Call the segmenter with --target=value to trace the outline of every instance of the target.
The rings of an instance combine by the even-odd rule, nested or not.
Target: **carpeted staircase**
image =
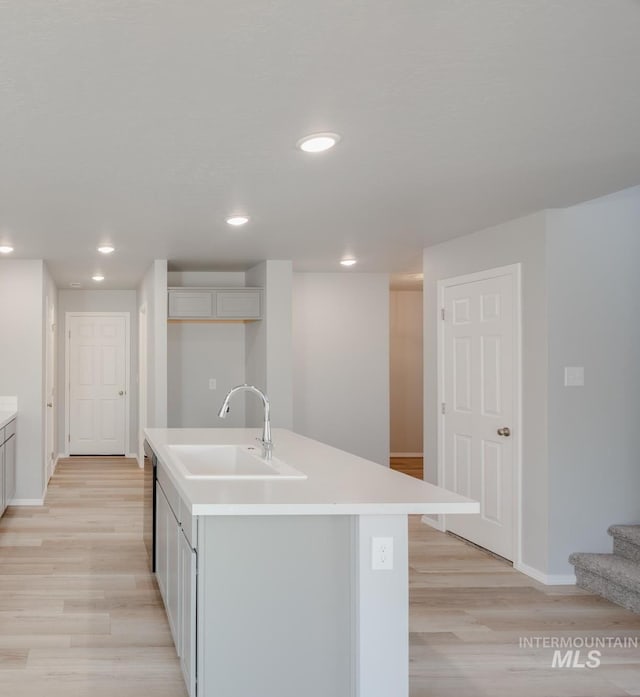
[[[640,525],[613,525],[607,531],[614,539],[613,554],[575,553],[570,555],[569,562],[574,565],[578,586],[598,594],[636,613],[640,613]]]

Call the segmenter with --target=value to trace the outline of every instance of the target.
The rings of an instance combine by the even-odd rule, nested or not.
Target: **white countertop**
[[[4,409],[0,409],[0,429],[7,425],[12,419],[16,418],[17,414],[17,411],[13,410]]]
[[[184,478],[167,445],[187,444],[202,445],[238,445],[253,444],[260,431],[255,429],[152,429],[145,429],[146,437],[191,511],[191,515],[352,515],[473,513],[480,512],[478,503],[454,493],[408,476],[372,462],[284,429],[273,429],[274,456],[308,475],[304,480],[198,480]]]

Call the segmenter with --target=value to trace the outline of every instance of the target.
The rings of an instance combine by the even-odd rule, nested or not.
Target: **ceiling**
[[[264,258],[292,258],[297,270],[342,270],[336,263],[344,254],[357,256],[359,263],[345,274],[359,271],[418,272],[423,247],[546,207],[565,206],[640,183],[640,2],[636,0],[271,0],[64,0],[7,0],[0,4],[0,242],[12,242],[16,258],[45,258],[59,287],[77,281],[91,288],[90,275],[100,269],[107,276],[102,288],[135,288],[152,258],[168,258],[172,269],[243,269]],[[312,131],[340,132],[342,143],[320,156],[297,151],[295,141]],[[252,221],[243,229],[228,228],[223,219],[233,212],[248,212]],[[100,258],[95,246],[108,240],[118,249],[110,258]]]

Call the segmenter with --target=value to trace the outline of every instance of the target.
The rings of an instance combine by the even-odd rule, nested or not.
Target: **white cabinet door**
[[[258,319],[261,315],[261,292],[258,290],[243,290],[216,291],[216,317],[223,319]]]
[[[170,520],[168,526],[167,551],[167,565],[168,569],[167,580],[167,613],[178,656],[181,656],[181,617],[180,588],[180,547],[181,529],[171,510],[169,510]]]
[[[180,581],[179,541],[181,534],[179,525],[164,494],[161,486],[157,483],[156,534],[156,574],[159,588],[164,602],[170,628],[178,654],[180,654],[180,601],[179,597]]]
[[[180,536],[180,566],[181,622],[181,630],[182,646],[180,651],[182,671],[189,697],[196,697],[196,603],[197,561],[196,553],[191,547],[183,532]]]
[[[166,607],[167,601],[167,540],[168,536],[167,527],[170,512],[168,503],[159,484],[156,482],[156,537],[155,541],[156,547],[156,578],[161,595]]]
[[[16,436],[12,435],[6,443],[4,447],[5,451],[5,476],[4,480],[5,484],[5,497],[6,505],[9,505],[15,497],[16,487]]]
[[[213,314],[213,299],[212,292],[208,290],[194,290],[190,291],[176,290],[169,290],[169,303],[168,312],[169,318],[211,318]]]

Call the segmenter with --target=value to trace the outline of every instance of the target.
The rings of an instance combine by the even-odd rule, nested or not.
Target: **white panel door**
[[[45,358],[46,362],[45,381],[46,399],[45,434],[45,481],[49,480],[53,473],[55,458],[54,448],[55,414],[55,309],[47,295],[46,300],[46,331]]]
[[[481,502],[479,515],[446,516],[447,529],[510,560],[514,558],[515,489],[514,484],[514,430],[516,371],[516,335],[518,307],[514,272],[493,276],[488,272],[489,277],[459,284],[445,285],[442,296],[444,309],[441,370],[444,402],[442,455],[444,466],[444,487]]]
[[[121,315],[70,315],[68,319],[69,341],[69,454],[104,455],[125,455],[127,370],[126,365],[126,318]]]

